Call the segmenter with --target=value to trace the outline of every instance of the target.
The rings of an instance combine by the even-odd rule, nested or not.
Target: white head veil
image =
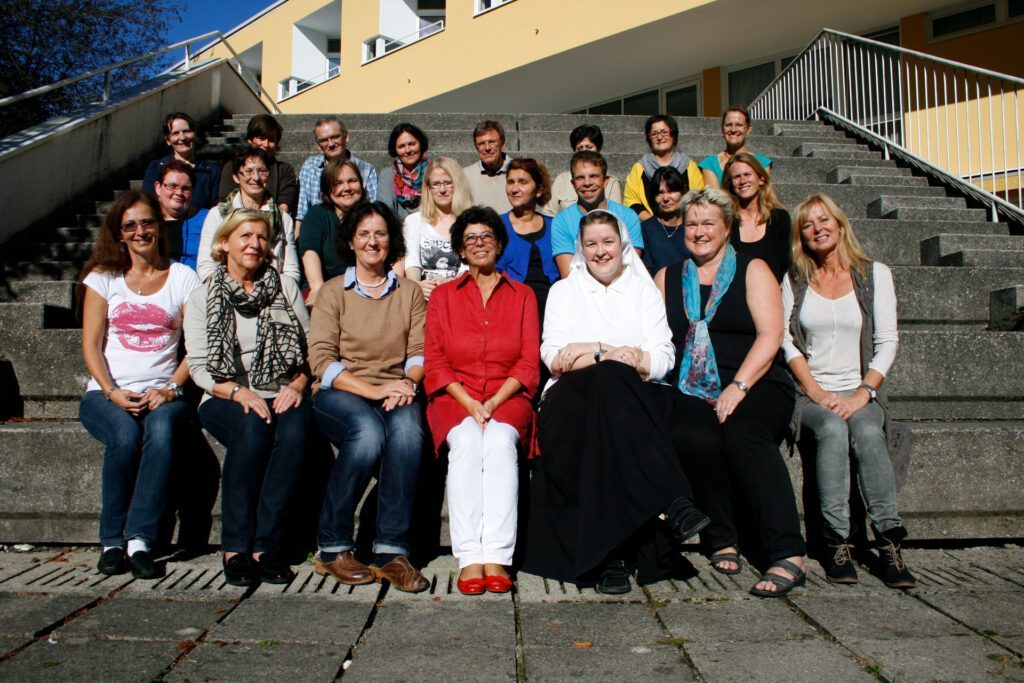
[[[630,271],[644,280],[653,285],[653,280],[631,241],[629,233],[624,221],[613,213],[605,209],[595,209],[585,214],[581,219],[596,214],[606,214],[617,225],[622,245],[622,261],[624,269],[623,276],[627,275]],[[583,253],[582,240],[582,231],[578,229],[575,244],[575,252],[570,267],[569,277],[578,277],[589,275],[587,268],[587,261]]]

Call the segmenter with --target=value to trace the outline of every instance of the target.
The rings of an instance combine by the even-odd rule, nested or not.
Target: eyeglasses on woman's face
[[[486,232],[484,233],[477,233],[465,234],[463,238],[463,243],[468,246],[478,244],[486,246],[494,243],[495,237],[492,232]]]
[[[157,219],[145,218],[137,221],[131,220],[124,223],[120,226],[123,233],[130,234],[135,232],[140,229],[147,230],[154,228],[158,225]]]

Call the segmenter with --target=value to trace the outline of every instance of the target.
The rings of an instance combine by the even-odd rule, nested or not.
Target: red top
[[[479,288],[470,274],[466,274],[433,290],[428,305],[424,348],[425,372],[424,387],[429,397],[427,416],[436,451],[445,442],[449,431],[465,419],[469,413],[444,390],[451,383],[460,382],[470,396],[482,402],[494,395],[509,377],[517,379],[524,387],[498,407],[492,418],[515,428],[519,433],[521,448],[528,448],[533,415],[530,398],[536,392],[539,379],[539,321],[535,295],[529,287],[502,274],[485,308]]]

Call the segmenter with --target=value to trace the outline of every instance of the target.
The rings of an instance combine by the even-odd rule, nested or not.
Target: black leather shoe
[[[602,572],[599,580],[596,586],[597,591],[603,594],[616,595],[628,593],[631,591],[631,585],[629,579],[629,573],[621,560],[616,560],[611,562]]]
[[[275,553],[269,552],[263,552],[259,559],[255,561],[259,569],[260,579],[264,582],[272,584],[288,584],[294,579],[295,575],[288,564]]]
[[[141,550],[135,552],[127,559],[133,576],[138,579],[156,579],[163,575],[161,568],[153,559],[151,555],[148,551]]]
[[[223,571],[226,582],[231,585],[243,587],[248,587],[254,583],[254,573],[251,559],[249,555],[244,553],[239,553],[228,559],[223,559]]]
[[[97,570],[104,575],[117,575],[126,573],[128,570],[124,550],[118,547],[113,547],[103,552],[100,557],[97,563]]]

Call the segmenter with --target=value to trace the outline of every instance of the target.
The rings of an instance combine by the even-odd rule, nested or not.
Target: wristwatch
[[[175,400],[182,398],[183,394],[183,388],[174,381],[169,381],[163,388],[170,390],[174,396]]]
[[[598,342],[598,350],[595,351],[593,355],[595,363],[601,362],[603,356],[607,350],[603,348],[602,342]]]
[[[419,384],[412,378],[406,375],[401,378],[402,381],[407,381],[411,383],[414,390],[414,392],[418,394],[419,390]]]
[[[748,394],[750,390],[750,386],[744,382],[739,380],[734,380],[733,382],[744,394]]]
[[[230,391],[229,396],[229,400],[234,401],[236,394],[243,388],[240,384],[236,384]]]
[[[868,393],[871,401],[877,401],[877,390],[870,385],[866,383],[861,383],[858,388],[864,388]]]

